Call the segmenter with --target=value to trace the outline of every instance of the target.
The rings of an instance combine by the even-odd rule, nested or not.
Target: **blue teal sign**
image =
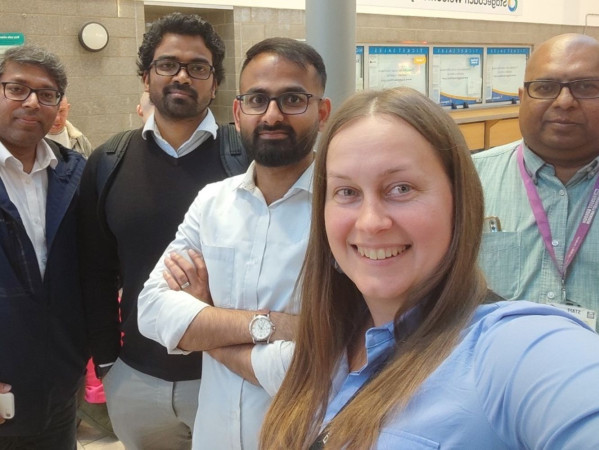
[[[22,33],[0,33],[0,46],[14,46],[23,45],[25,41],[24,34]]]

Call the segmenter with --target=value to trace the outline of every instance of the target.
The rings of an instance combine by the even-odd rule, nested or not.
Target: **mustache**
[[[281,123],[273,125],[261,124],[256,127],[254,131],[254,135],[256,136],[260,133],[264,131],[272,132],[273,131],[281,131],[286,133],[291,136],[295,134],[293,129],[291,126]]]
[[[185,84],[184,84],[174,83],[176,84],[171,84],[164,87],[163,91],[163,95],[165,96],[170,93],[174,91],[184,92],[190,95],[194,98],[198,97],[197,91],[190,86]]]

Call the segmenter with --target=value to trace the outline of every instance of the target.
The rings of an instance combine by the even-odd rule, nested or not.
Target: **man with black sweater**
[[[137,323],[137,297],[156,262],[175,234],[177,227],[198,191],[206,185],[233,174],[220,153],[224,132],[208,108],[223,77],[224,44],[211,25],[198,16],[173,13],[156,21],[145,35],[139,50],[138,71],[155,109],[143,128],[117,136],[98,148],[91,156],[81,182],[81,240],[83,284],[92,353],[98,376],[103,379],[109,413],[115,433],[128,449],[185,449],[190,447],[201,375],[201,355],[169,355],[164,347],[140,335]],[[119,289],[123,290],[119,309]],[[246,168],[242,164],[235,173]]]

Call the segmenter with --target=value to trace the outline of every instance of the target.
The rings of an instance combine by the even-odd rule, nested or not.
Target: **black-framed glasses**
[[[24,84],[13,82],[2,82],[3,90],[5,98],[15,101],[24,101],[33,93],[35,93],[39,103],[48,106],[57,106],[60,102],[64,94],[58,90],[48,88],[34,89]]]
[[[525,82],[524,85],[529,96],[536,99],[555,99],[560,95],[561,91],[564,87],[568,88],[572,96],[577,99],[592,99],[599,98],[599,78],[583,79],[563,82],[552,80],[537,80]]]
[[[251,115],[259,115],[263,114],[267,111],[271,101],[275,101],[281,113],[288,115],[295,115],[304,113],[308,108],[310,98],[314,97],[313,94],[298,92],[287,92],[277,96],[271,97],[264,93],[252,93],[239,95],[235,97],[240,103],[241,109],[244,114]]]
[[[208,63],[204,62],[200,62],[182,63],[175,60],[164,59],[160,60],[156,60],[151,63],[155,70],[156,74],[163,76],[176,76],[183,67],[191,78],[202,80],[208,79],[214,71],[214,67]]]

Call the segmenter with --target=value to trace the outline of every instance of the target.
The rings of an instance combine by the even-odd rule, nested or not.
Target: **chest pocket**
[[[399,449],[404,450],[427,450],[438,449],[440,448],[440,444],[425,438],[412,434],[401,431],[382,431],[379,436],[379,440],[376,446],[376,450],[395,450]]]
[[[479,256],[479,262],[480,266],[484,272],[491,289],[501,296],[508,299],[514,296],[520,290],[521,256],[521,234],[518,232],[488,232],[483,234],[481,249]]]
[[[202,252],[209,275],[209,285],[212,298],[215,306],[222,307],[234,307],[233,299],[234,285],[236,281],[233,276],[235,259],[235,249],[231,248],[202,245]]]

